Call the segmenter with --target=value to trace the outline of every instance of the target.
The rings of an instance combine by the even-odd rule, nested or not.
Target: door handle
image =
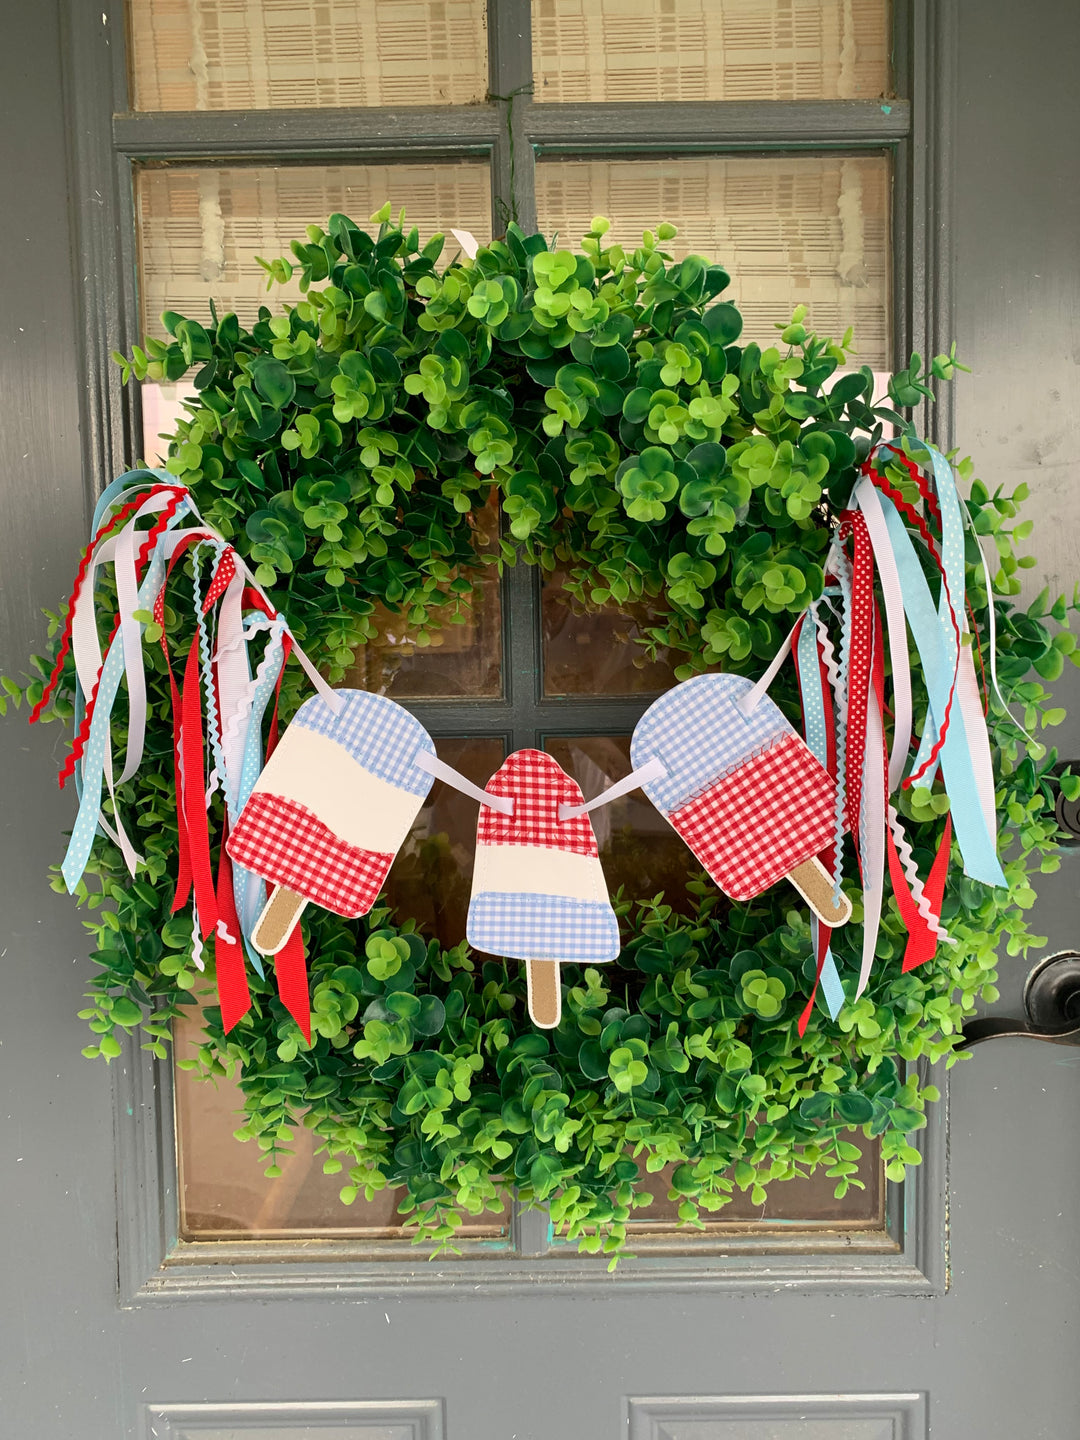
[[[974,1020],[964,1026],[962,1039],[955,1049],[962,1051],[991,1039],[1008,1037],[1029,1038],[1054,1044],[1080,1045],[1080,952],[1062,951],[1046,957],[1032,969],[1025,984],[1023,999],[1025,1019],[1019,1020],[990,1016]]]

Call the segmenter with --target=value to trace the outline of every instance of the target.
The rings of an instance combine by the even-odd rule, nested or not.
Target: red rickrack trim
[[[164,485],[157,485],[150,488],[146,493],[126,503],[112,516],[104,521],[83,551],[68,606],[66,619],[54,665],[41,697],[29,715],[29,723],[36,723],[59,683],[70,648],[73,616],[76,604],[87,574],[92,556],[98,544],[119,524],[128,518],[148,499],[176,488]]]
[[[918,466],[900,450],[879,445],[875,450],[875,454],[883,448],[889,448],[892,459],[903,466],[918,489],[920,496],[926,505],[931,517],[940,529],[942,521],[939,501],[933,489],[927,482]],[[864,473],[870,462],[869,458],[861,467]]]
[[[168,522],[176,513],[187,494],[186,488],[181,486],[169,487],[158,487],[157,493],[163,493],[167,490],[172,490],[172,498],[158,515],[153,526],[149,529],[136,557],[136,572],[140,579],[147,564],[158,539],[167,527]]]
[[[874,484],[893,501],[899,511],[914,525],[930,552],[942,574],[939,543],[929,528],[924,518],[892,483],[885,474],[874,467],[869,459],[860,466],[861,473],[869,477]],[[927,490],[926,503],[940,523],[940,511],[935,500]],[[920,494],[925,487],[920,485]],[[906,466],[911,464],[905,460]]]
[[[980,670],[984,718],[989,715],[990,697],[982,651],[981,642],[974,612],[970,600],[966,600],[966,608],[970,623]],[[991,595],[989,602],[993,603]]]
[[[110,524],[115,524],[121,514],[130,513],[154,495],[171,492],[171,499],[160,513],[154,525],[147,533],[136,558],[136,570],[137,576],[144,567],[154,546],[166,527],[168,520],[173,517],[187,493],[185,487],[154,486],[143,496],[128,504]],[[86,706],[81,724],[58,778],[59,788],[64,789],[67,781],[74,775],[76,765],[82,757],[88,740],[100,682],[100,672]],[[105,650],[106,655],[120,628],[120,617],[117,613]],[[102,529],[89,548],[91,552],[106,530]],[[85,566],[81,566],[75,594],[85,574]],[[64,644],[69,643],[71,610]],[[62,653],[58,661],[62,668]],[[36,718],[37,706],[31,720]]]

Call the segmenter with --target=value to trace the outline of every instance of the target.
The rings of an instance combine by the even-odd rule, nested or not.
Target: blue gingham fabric
[[[631,742],[631,762],[635,770],[658,756],[668,772],[660,778],[646,782],[643,788],[650,799],[663,813],[673,812],[751,755],[791,730],[790,724],[769,697],[763,696],[751,714],[744,715],[736,703],[754,687],[750,678],[731,674],[707,674],[681,682],[654,702],[636,725]]]
[[[468,912],[467,939],[473,948],[496,955],[524,960],[542,959],[568,963],[606,963],[615,960],[620,948],[618,924],[610,904],[605,901],[584,901],[558,896],[520,893],[485,892],[473,895]]]
[[[365,769],[379,778],[414,795],[426,796],[432,784],[432,776],[415,765],[414,758],[419,748],[434,754],[434,744],[423,726],[401,706],[386,697],[368,692],[342,689],[335,692],[346,702],[336,715],[320,696],[313,696],[302,705],[292,720],[292,725],[311,730],[338,743]]]

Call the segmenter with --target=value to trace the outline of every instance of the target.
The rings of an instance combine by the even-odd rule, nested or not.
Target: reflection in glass
[[[677,909],[688,908],[687,881],[696,878],[701,870],[690,851],[639,789],[591,812],[605,876],[612,895],[623,885],[629,898],[650,899],[662,891],[666,901]],[[594,736],[548,737],[543,746],[577,782],[588,801],[630,772],[629,737]]]
[[[465,938],[477,823],[477,802],[437,780],[390,872],[386,893],[387,901],[396,909],[399,920],[414,918],[426,933],[437,938],[444,947],[451,947]],[[459,739],[437,738],[437,755],[482,788],[505,759],[504,742],[500,737]]]
[[[243,1096],[232,1079],[202,1080],[174,1065],[175,1111],[179,1181],[179,1237],[183,1240],[271,1239],[317,1237],[378,1240],[400,1238],[404,1233],[396,1209],[404,1191],[386,1189],[369,1202],[361,1196],[350,1208],[340,1203],[339,1192],[346,1179],[341,1175],[323,1175],[323,1158],[314,1153],[319,1142],[310,1130],[298,1126],[287,1146],[294,1153],[280,1156],[281,1176],[275,1179],[264,1176],[256,1141],[238,1142],[233,1133],[242,1123]],[[197,1010],[174,1023],[174,1053],[176,1062],[193,1057],[201,1034]],[[464,1236],[498,1237],[507,1235],[507,1216],[464,1217],[460,1233]]]
[[[166,308],[207,324],[212,298],[220,316],[234,310],[243,325],[251,327],[262,304],[279,309],[282,301],[300,300],[299,275],[267,292],[266,272],[256,261],[290,255],[290,243],[305,236],[307,226],[340,211],[370,230],[368,217],[389,200],[395,214],[404,207],[408,224],[418,226],[421,243],[452,226],[467,229],[482,241],[490,238],[490,170],[486,162],[450,161],[428,164],[255,166],[139,169],[136,176],[140,290],[144,333],[163,336],[160,315]],[[448,262],[458,251],[452,240],[442,254]]]
[[[470,104],[482,100],[488,87],[484,0],[129,0],[132,109],[171,111]]]
[[[642,232],[664,219],[678,226],[678,237],[662,249],[676,258],[695,252],[723,265],[733,280],[721,298],[735,302],[744,316],[744,340],[777,344],[777,322],[784,322],[799,303],[809,306],[808,327],[839,339],[849,325],[854,328],[858,363],[886,370],[891,363],[890,300],[890,164],[884,155],[711,156],[664,160],[544,160],[537,167],[537,205],[540,231],[575,247],[597,214],[613,221],[606,240],[631,250],[640,245]]]
[[[752,1205],[749,1190],[733,1189],[731,1202],[715,1213],[700,1212],[707,1230],[681,1230],[681,1235],[706,1234],[729,1225],[811,1223],[836,1228],[853,1229],[884,1228],[885,1183],[879,1140],[867,1140],[861,1133],[853,1132],[844,1136],[861,1149],[856,1178],[865,1185],[864,1191],[853,1186],[841,1200],[833,1195],[837,1182],[821,1170],[809,1177],[770,1183],[764,1205]],[[678,1225],[678,1201],[667,1198],[674,1166],[641,1178],[639,1188],[653,1194],[652,1205],[634,1212],[630,1224],[634,1234],[672,1233]]]
[[[500,580],[494,565],[471,568],[468,576],[474,588],[458,607],[462,623],[450,623],[455,604],[443,606],[446,618],[439,627],[427,630],[428,644],[417,644],[417,629],[405,623],[406,618],[379,604],[373,618],[379,634],[357,652],[357,662],[347,673],[343,684],[403,699],[460,697],[465,698],[498,697],[502,692],[502,613]],[[487,506],[473,512],[477,553],[490,552],[497,543],[499,521],[498,493],[494,490]]]
[[[649,627],[663,623],[663,612],[648,600],[601,606],[583,603],[564,590],[565,571],[557,570],[544,578],[541,593],[543,644],[544,693],[549,696],[659,694],[675,683],[674,668],[684,658],[660,646],[657,660],[650,660],[641,642]]]
[[[532,0],[535,99],[552,102],[607,102],[745,100],[845,99],[883,96],[889,92],[891,23],[889,0],[691,0]]]

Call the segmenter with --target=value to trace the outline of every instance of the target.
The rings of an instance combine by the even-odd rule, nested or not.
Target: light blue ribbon
[[[824,768],[828,766],[827,730],[824,692],[821,679],[817,640],[815,611],[812,607],[803,620],[797,644],[798,671],[807,745]],[[833,1021],[846,1000],[830,945],[825,953],[820,980],[822,1000],[830,1017]],[[840,851],[837,847],[836,854],[837,875],[840,867]]]
[[[884,494],[879,494],[901,583],[907,619],[919,654],[929,698],[930,713],[924,731],[923,746],[929,733],[939,734],[954,681],[957,651],[946,597],[936,606],[907,528],[892,501]],[[938,759],[950,803],[956,837],[963,859],[965,873],[989,885],[1008,885],[998,858],[995,839],[988,828],[980,800],[961,708],[954,699],[947,735]],[[950,519],[950,561],[956,566],[954,523]],[[960,568],[963,572],[963,531],[960,523]],[[955,603],[958,594],[952,590],[953,578],[949,574],[949,587]],[[947,507],[942,498],[943,529]]]
[[[124,473],[112,482],[103,490],[96,503],[91,526],[91,539],[96,535],[108,512],[122,493],[149,479],[150,483],[178,484],[177,478],[164,470],[154,469],[136,469]],[[73,713],[74,734],[79,734],[84,716],[86,700],[76,673]],[[75,765],[74,778],[77,797],[81,800],[83,790],[82,763]],[[87,596],[87,602],[93,604],[93,596]]]
[[[98,827],[106,750],[110,735],[110,717],[126,665],[122,640],[119,632],[105,657],[98,683],[96,700],[87,743],[82,760],[82,787],[79,810],[61,869],[69,893],[73,893],[84,872]],[[137,596],[138,609],[150,609],[165,578],[164,547],[158,543]],[[142,622],[138,622],[142,634],[145,628]]]
[[[229,814],[233,824],[242,811],[263,768],[262,723],[267,706],[274,692],[284,659],[283,641],[285,626],[284,618],[279,617],[269,633],[262,661],[259,666],[248,722],[243,760],[235,800],[235,813]],[[250,935],[265,903],[265,885],[260,876],[234,863],[234,895],[248,956],[259,975],[263,975],[262,958],[250,943]]]

